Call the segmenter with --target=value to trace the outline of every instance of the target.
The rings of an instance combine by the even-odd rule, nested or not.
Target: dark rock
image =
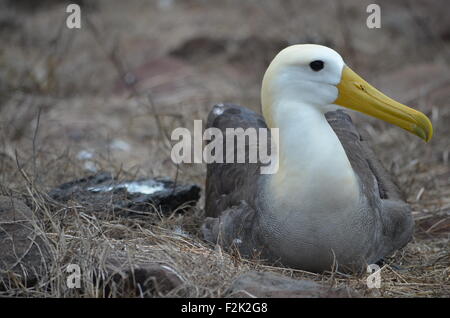
[[[52,190],[49,194],[52,198],[56,200],[65,202],[76,197],[78,193],[85,191],[87,188],[95,186],[100,185],[105,182],[113,180],[110,173],[101,173],[96,175],[90,176],[69,182],[63,184],[56,188]]]
[[[102,173],[91,176],[63,184],[48,193],[54,200],[65,203],[71,200],[75,201],[81,204],[89,211],[94,212],[113,211],[118,214],[126,216],[139,216],[153,211],[155,207],[164,214],[169,214],[182,205],[189,202],[195,204],[198,200],[200,196],[200,188],[196,185],[179,185],[172,181],[166,178],[144,179],[130,181],[118,182],[108,173]]]
[[[342,288],[338,289],[329,287],[310,280],[298,280],[271,273],[253,272],[247,272],[237,278],[229,289],[227,295],[230,297],[240,297],[244,298],[251,297],[265,298],[263,297],[280,298],[334,298],[359,297],[356,292],[348,288]]]
[[[35,222],[32,211],[22,202],[12,198],[4,196],[0,196],[0,289],[7,289],[16,286],[17,283],[27,286],[33,285],[39,276],[44,274],[49,258],[49,251],[41,236],[38,235],[35,230]]]
[[[218,38],[213,38],[204,36],[200,36],[189,39],[176,48],[170,52],[170,55],[183,59],[194,61],[200,61],[201,59],[205,59],[218,54],[226,52],[227,42],[226,40]]]
[[[104,288],[106,297],[113,296],[117,293],[118,295],[150,297],[166,295],[171,292],[173,292],[181,297],[183,281],[182,277],[172,268],[169,265],[157,263],[139,263],[131,265],[127,258],[109,258],[106,263],[106,270],[101,282]]]

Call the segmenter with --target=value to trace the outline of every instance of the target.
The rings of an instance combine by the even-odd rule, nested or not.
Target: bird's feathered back
[[[342,143],[350,162],[360,181],[364,185],[363,190],[370,195],[374,192],[379,194],[379,199],[385,199],[402,200],[402,196],[399,190],[373,152],[368,143],[367,138],[363,137],[356,129],[349,115],[342,110],[327,112],[326,117],[328,122]],[[205,206],[206,216],[217,217],[223,210],[244,200],[250,205],[254,206],[254,188],[259,177],[261,163],[213,163],[207,165],[206,192],[206,201]],[[226,140],[225,128],[267,128],[264,118],[259,114],[247,108],[232,104],[219,104],[209,113],[206,128],[214,127],[222,130],[225,146]],[[270,143],[270,131],[268,135]]]

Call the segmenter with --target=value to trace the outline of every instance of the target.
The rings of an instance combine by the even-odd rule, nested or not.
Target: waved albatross
[[[214,127],[222,131],[226,140],[225,128],[279,128],[278,171],[274,174],[260,174],[261,163],[211,163],[207,165],[205,220],[202,229],[205,239],[228,248],[236,248],[244,258],[257,256],[272,263],[300,269],[319,272],[336,268],[340,270],[361,270],[368,264],[374,263],[407,244],[413,233],[413,222],[409,205],[403,200],[398,189],[353,124],[350,117],[339,108],[344,107],[364,113],[398,126],[428,141],[432,136],[431,121],[423,114],[391,99],[370,85],[347,66],[340,55],[330,48],[318,45],[306,44],[287,47],[276,56],[268,67],[262,82],[261,99],[263,117],[247,108],[229,104],[216,105],[208,116],[207,128]]]

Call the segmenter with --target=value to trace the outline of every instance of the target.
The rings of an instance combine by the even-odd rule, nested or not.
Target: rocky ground
[[[66,29],[66,3],[62,0],[31,1],[13,0],[0,2],[0,212],[2,232],[0,270],[2,295],[75,297],[132,296],[190,296],[194,297],[249,296],[321,296],[450,297],[450,168],[449,163],[450,123],[450,22],[446,16],[449,9],[448,1],[378,1],[382,10],[382,28],[369,30],[365,25],[367,1],[236,1],[167,0],[153,1],[81,1],[82,29]],[[387,260],[381,271],[381,289],[369,289],[366,284],[367,274],[350,275],[334,272],[319,274],[269,266],[257,260],[245,260],[202,242],[199,234],[204,196],[169,211],[147,204],[146,213],[134,215],[135,205],[126,213],[116,213],[114,201],[92,206],[74,195],[65,201],[51,194],[62,184],[106,171],[119,181],[167,177],[182,185],[204,189],[205,166],[197,164],[175,166],[170,159],[170,134],[176,126],[192,129],[194,119],[205,119],[213,104],[221,102],[233,102],[258,110],[260,82],[266,67],[278,50],[293,43],[319,43],[335,48],[353,69],[390,96],[427,114],[433,121],[434,138],[427,144],[393,126],[356,114],[352,114],[359,129],[367,131],[377,154],[395,178],[412,206],[416,225],[415,237],[410,244]],[[82,275],[81,288],[67,288],[67,264],[78,264]],[[17,238],[17,250],[13,249],[7,238]]]

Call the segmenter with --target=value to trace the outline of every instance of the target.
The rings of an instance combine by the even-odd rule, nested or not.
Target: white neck
[[[345,210],[359,200],[359,189],[357,179],[341,143],[327,121],[324,115],[317,107],[284,99],[282,107],[271,107],[280,111],[272,116],[273,126],[279,128],[279,169],[277,173],[271,176],[269,182],[274,199],[284,203],[292,202],[293,206],[301,204],[304,210],[325,211],[330,212],[338,210]]]

